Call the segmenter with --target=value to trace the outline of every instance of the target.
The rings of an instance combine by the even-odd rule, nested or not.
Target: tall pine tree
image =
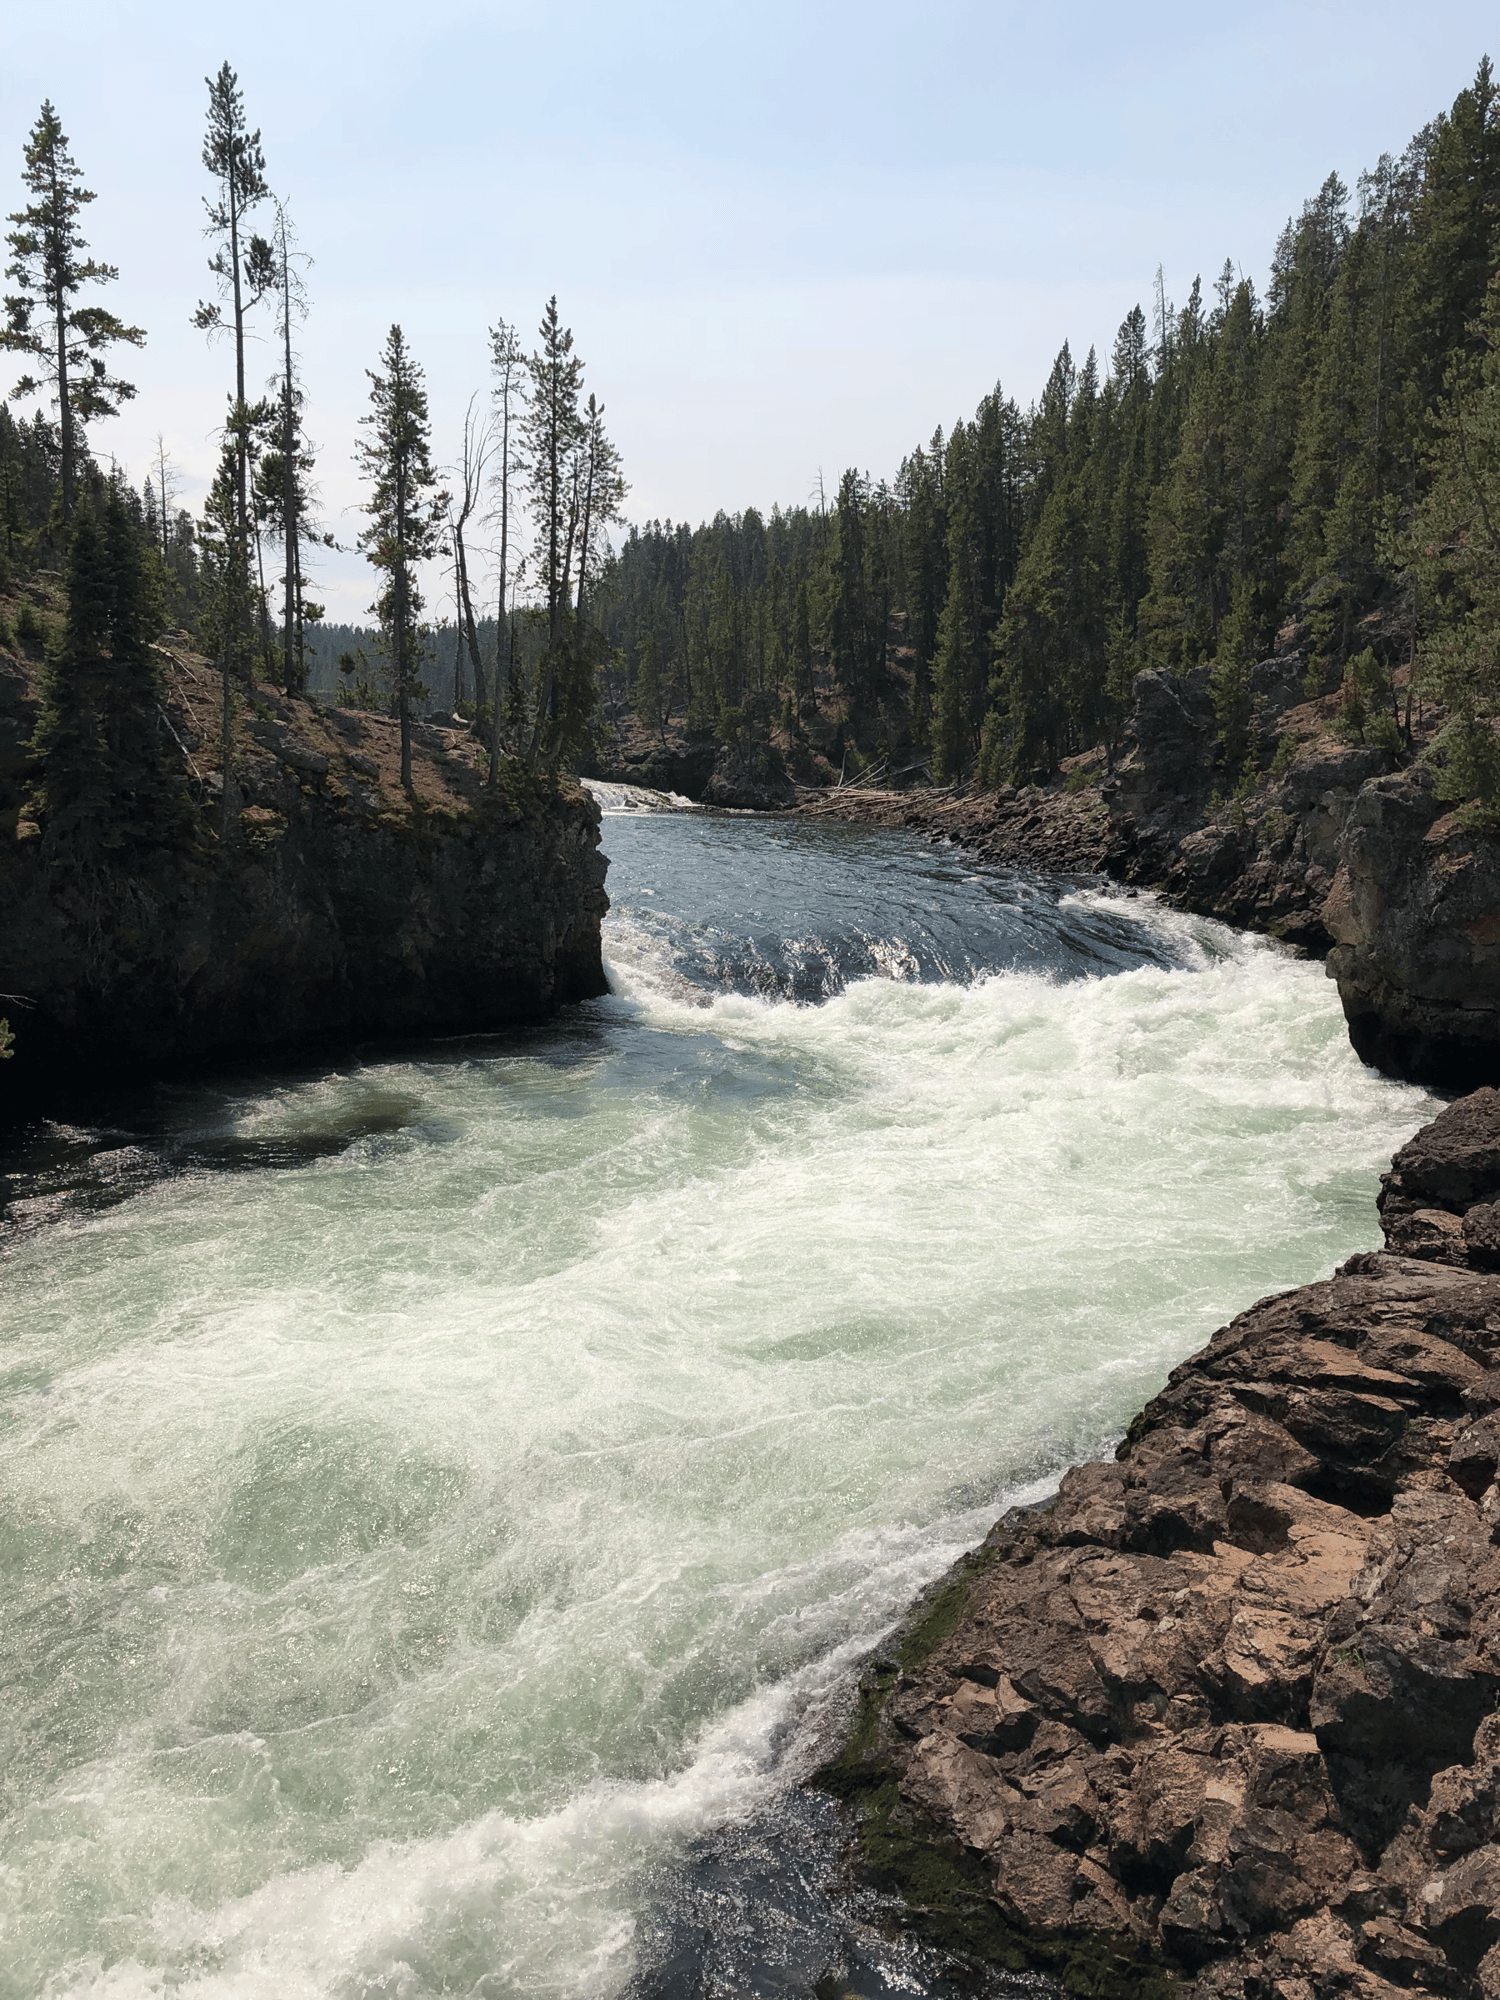
[[[145,334],[99,306],[75,303],[82,288],[117,280],[118,269],[92,259],[76,226],[81,209],[97,197],[85,187],[51,101],[45,102],[25,146],[23,179],[34,200],[8,219],[17,226],[6,236],[14,256],[5,273],[18,288],[5,298],[6,323],[0,330],[0,347],[36,358],[59,412],[61,509],[64,521],[71,519],[77,494],[79,464],[86,450],[82,426],[117,413],[120,402],[135,395],[134,386],[110,374],[101,356],[112,344],[144,345]],[[16,385],[16,395],[32,395],[42,385],[29,373]]]
[[[383,580],[373,610],[381,623],[389,649],[395,706],[400,728],[400,783],[411,792],[411,704],[421,687],[419,615],[422,605],[415,565],[438,554],[449,496],[440,489],[431,458],[430,420],[423,373],[412,358],[399,323],[391,326],[381,358],[381,372],[367,371],[371,385],[369,413],[360,420],[367,434],[356,446],[356,462],[371,486],[365,509],[370,524],[359,537],[359,544]]]

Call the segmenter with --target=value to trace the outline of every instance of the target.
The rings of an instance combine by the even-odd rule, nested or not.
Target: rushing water
[[[16,1163],[13,1243],[0,1269],[1,1993],[271,2000],[613,1995],[630,1981],[674,1856],[758,1811],[806,1767],[866,1648],[1009,1500],[1043,1494],[1065,1464],[1107,1446],[1168,1369],[1234,1310],[1376,1241],[1374,1175],[1431,1101],[1360,1068],[1321,968],[1138,899],[973,868],[901,835],[738,818],[620,812],[609,817],[611,996],[538,1031],[218,1089],[157,1092],[111,1133],[48,1133]]]

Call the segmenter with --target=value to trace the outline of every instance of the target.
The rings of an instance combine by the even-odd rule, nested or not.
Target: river
[[[1375,1176],[1433,1101],[1360,1067],[1321,967],[1119,891],[991,870],[898,833],[733,816],[610,810],[609,996],[531,1031],[137,1095],[95,1130],[51,1129],[10,1160],[13,1226],[0,1268],[0,1811],[0,1995],[316,2000],[612,1996],[632,1980],[682,1855],[772,1809],[825,1743],[863,1657],[909,1601],[1012,1502],[1043,1496],[1069,1462],[1105,1451],[1169,1369],[1237,1309],[1376,1243]]]

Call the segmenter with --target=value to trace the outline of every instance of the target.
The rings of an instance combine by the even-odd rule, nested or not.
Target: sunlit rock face
[[[1498,1990],[1500,1949],[1494,1858],[1500,1831],[1500,1427],[1500,1289],[1491,1224],[1500,1187],[1500,1092],[1484,1090],[1450,1108],[1398,1152],[1381,1201],[1390,1249],[1354,1257],[1335,1278],[1261,1301],[1179,1368],[1132,1426],[1116,1460],[1070,1470],[1052,1507],[1002,1520],[979,1555],[961,1619],[923,1664],[891,1662],[870,1683],[884,1710],[867,1764],[899,1773],[901,1813],[966,1852],[1019,1937],[1045,1945],[1081,1932],[1104,1936],[1124,1955],[1156,1954],[1194,1977],[1200,1996],[1341,1989],[1371,1995],[1414,1984],[1442,1991]]]
[[[1372,781],[1362,789],[1350,815],[1324,920],[1336,942],[1329,959],[1358,1053],[1387,1072],[1452,1088],[1500,1082],[1500,845],[1492,831],[1465,824],[1463,815],[1446,812],[1434,795],[1432,775],[1420,769]]]

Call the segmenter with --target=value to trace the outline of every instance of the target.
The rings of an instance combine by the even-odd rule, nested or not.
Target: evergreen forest
[[[890,481],[847,470],[826,503],[633,528],[599,583],[598,612],[613,664],[643,722],[730,734],[755,715],[793,744],[820,709],[840,719],[831,754],[838,767],[994,785],[1047,781],[1071,754],[1118,744],[1138,672],[1210,666],[1227,784],[1241,779],[1250,666],[1296,626],[1318,682],[1347,678],[1349,710],[1400,734],[1381,697],[1391,669],[1420,656],[1434,694],[1487,733],[1497,697],[1495,523],[1500,517],[1496,268],[1500,253],[1500,104],[1488,59],[1449,110],[1348,187],[1332,174],[1280,234],[1265,298],[1229,264],[1176,305],[1158,275],[1152,298],[1125,314],[1108,356],[1061,347],[1040,396],[1024,409],[997,384],[972,415],[914,448]]]
[[[1349,724],[1402,754],[1411,736],[1389,677],[1403,665],[1452,717],[1445,782],[1489,811],[1500,801],[1500,527],[1500,102],[1488,58],[1449,108],[1348,187],[1331,174],[1280,233],[1264,296],[1230,263],[1174,303],[1159,272],[1150,297],[1127,310],[1107,355],[1061,347],[1041,393],[1024,407],[998,383],[973,412],[915,447],[889,478],[850,469],[813,503],[624,526],[625,473],[554,298],[529,348],[507,319],[488,329],[490,380],[475,396],[461,437],[434,443],[420,363],[394,325],[368,373],[371,405],[354,452],[369,494],[360,544],[374,572],[369,626],[325,628],[312,589],[324,527],[297,357],[309,268],[228,64],[209,82],[203,154],[213,293],[192,316],[225,356],[226,397],[219,473],[197,517],[185,510],[164,449],[139,484],[99,463],[91,437],[134,391],[111,371],[111,350],[146,340],[96,301],[116,272],[89,251],[79,221],[91,199],[55,109],[44,105],[27,146],[0,342],[28,368],[0,413],[2,579],[111,574],[133,604],[117,646],[109,619],[74,605],[48,665],[51,704],[36,749],[50,767],[68,750],[76,776],[40,784],[81,813],[78,771],[115,753],[102,689],[117,658],[159,709],[139,670],[141,632],[178,627],[219,666],[226,716],[255,680],[401,716],[438,708],[470,717],[495,771],[505,756],[581,770],[606,768],[623,737],[773,743],[799,775],[990,787],[1052,781],[1070,757],[1119,747],[1138,673],[1209,668],[1225,791],[1254,777],[1249,669],[1294,634],[1319,691],[1342,685]],[[247,381],[246,330],[257,318],[279,359],[268,385]],[[24,619],[7,638],[41,658],[49,639]],[[421,586],[438,566],[446,615],[435,624]]]

